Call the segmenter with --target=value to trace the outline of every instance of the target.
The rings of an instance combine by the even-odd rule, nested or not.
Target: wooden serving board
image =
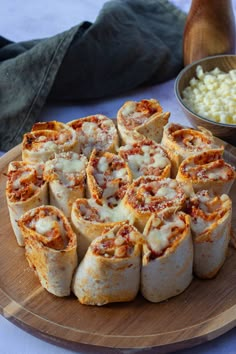
[[[20,158],[20,146],[17,146],[0,159],[0,310],[2,315],[31,334],[58,345],[77,350],[84,350],[89,353],[121,353],[125,349],[125,353],[150,352],[166,353],[199,344],[212,339],[226,332],[236,325],[236,249],[229,248],[228,257],[223,267],[215,279],[211,280],[204,280],[194,279],[188,289],[180,295],[167,301],[157,304],[151,303],[139,296],[133,302],[107,305],[102,307],[97,307],[81,305],[73,295],[67,298],[58,298],[50,294],[40,286],[38,279],[29,267],[24,255],[24,248],[18,247],[10,224],[5,197],[6,170],[9,162]],[[236,167],[236,149],[230,145],[226,145],[225,159]],[[231,191],[234,210],[236,210],[236,182]],[[236,230],[236,218],[234,212],[233,219],[233,229]]]

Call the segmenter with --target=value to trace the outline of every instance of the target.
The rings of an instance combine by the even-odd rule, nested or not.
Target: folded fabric
[[[182,38],[186,15],[167,0],[114,0],[105,3],[95,22],[84,22],[64,32],[50,38],[14,43],[0,36],[0,150],[8,150],[21,141],[23,133],[30,130],[33,123],[39,118],[39,114],[47,100],[80,100],[99,98],[119,94],[143,85],[157,84],[172,78],[178,73],[183,66],[182,53]]]

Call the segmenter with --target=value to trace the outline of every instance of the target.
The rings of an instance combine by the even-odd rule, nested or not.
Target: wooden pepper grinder
[[[208,56],[220,54],[235,54],[236,41],[235,26],[235,21],[232,4],[231,0],[192,0],[190,10],[188,14],[184,31],[183,46],[184,65],[187,65],[197,60]]]

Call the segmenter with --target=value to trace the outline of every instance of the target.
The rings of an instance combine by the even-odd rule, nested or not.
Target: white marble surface
[[[84,20],[94,21],[98,12],[101,8],[105,0],[41,0],[37,2],[30,0],[12,0],[10,1],[1,1],[1,10],[0,33],[3,36],[15,41],[46,37],[56,34],[77,24]],[[110,117],[114,117],[119,107],[128,99],[157,98],[161,103],[164,109],[171,112],[171,120],[186,124],[188,124],[182,113],[178,105],[174,95],[174,79],[163,84],[150,87],[143,89],[138,89],[120,96],[81,104],[65,105],[61,104],[53,105],[47,105],[40,116],[40,120],[50,120],[54,119],[66,122],[86,115],[99,113],[104,114]],[[45,353],[49,354],[72,353],[70,350],[59,348],[34,337],[20,329],[0,315],[0,353],[5,354],[40,354]],[[212,353],[217,354],[236,354],[236,327],[229,332],[216,339],[191,349],[180,352],[183,354],[208,354]],[[191,1],[189,0],[173,0],[171,1],[186,11],[188,11]],[[236,0],[233,0],[234,10],[236,14]]]

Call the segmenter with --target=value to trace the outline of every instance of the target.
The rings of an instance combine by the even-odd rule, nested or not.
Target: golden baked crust
[[[79,151],[89,158],[90,154],[92,153],[93,149],[100,151],[106,151],[115,153],[118,147],[119,143],[119,138],[118,133],[113,120],[101,114],[93,115],[77,119],[70,122],[67,124],[76,131],[79,148]]]
[[[203,190],[198,192],[193,198],[191,198],[188,204],[188,212],[191,218],[191,229],[193,237],[194,247],[194,273],[201,278],[213,278],[218,272],[222,266],[226,258],[230,238],[230,234],[232,211],[232,200],[225,194],[215,196],[211,196],[207,190]]]
[[[117,114],[117,125],[120,136],[123,144],[133,143],[141,140],[145,138],[151,139],[159,143],[161,140],[163,131],[163,127],[167,124],[170,114],[169,112],[164,112],[160,104],[157,100],[153,99],[144,99],[138,102],[134,101],[127,101],[119,110]]]
[[[133,181],[131,185],[128,189],[124,199],[124,206],[129,212],[133,213],[134,217],[134,225],[142,232],[148,220],[152,213],[160,212],[165,209],[170,209],[179,210],[183,208],[186,202],[187,196],[183,188],[180,183],[175,180],[168,178],[162,178],[154,176],[142,176]]]
[[[121,157],[115,154],[108,152],[104,152],[93,150],[91,155],[89,161],[86,171],[87,175],[87,183],[88,191],[87,195],[95,199],[99,205],[106,204],[110,207],[114,207],[117,206],[124,196],[128,187],[132,180],[132,174],[128,165]]]
[[[16,237],[17,242],[19,246],[24,246],[24,239],[19,228],[18,223],[18,219],[27,211],[37,206],[49,203],[48,202],[48,186],[47,182],[43,179],[44,165],[43,163],[39,164],[30,164],[24,161],[12,161],[8,167],[6,189],[6,196],[10,219],[13,230]]]
[[[123,146],[119,147],[118,153],[128,164],[131,170],[133,178],[135,179],[141,176],[150,175],[165,177],[170,177],[171,166],[171,162],[169,158],[168,154],[164,148],[159,144],[152,140],[144,139],[144,140]]]
[[[25,241],[25,254],[29,264],[35,271],[39,279],[41,284],[46,290],[55,295],[60,297],[70,295],[71,291],[71,283],[73,274],[77,264],[77,241],[76,236],[72,229],[70,224],[62,212],[57,208],[53,206],[40,206],[27,212],[20,218],[18,222]]]
[[[92,305],[96,305],[100,306],[108,303],[117,302],[132,301],[136,296],[139,290],[140,282],[141,250],[141,246],[142,238],[138,231],[131,225],[125,224],[116,226],[103,235],[97,238],[91,243],[85,256],[79,265],[74,275],[72,288],[74,293],[82,304]]]
[[[184,160],[181,163],[177,173],[176,180],[183,182],[191,182],[192,185],[195,192],[206,189],[215,195],[228,194],[236,176],[234,168],[223,159],[223,149],[212,149],[190,156]]]
[[[106,116],[98,114],[74,120],[66,124],[55,121],[36,123],[23,139],[22,150],[23,161],[10,163],[6,189],[10,218],[14,232],[17,228],[20,235],[16,237],[19,245],[24,246],[29,264],[36,272],[43,287],[57,296],[68,296],[72,290],[82,304],[99,305],[114,302],[133,300],[140,289],[146,300],[154,302],[163,301],[184,291],[191,282],[193,268],[196,275],[203,278],[215,276],[224,263],[229,242],[232,210],[232,203],[227,195],[235,178],[235,170],[223,157],[224,148],[215,144],[213,135],[203,128],[195,129],[168,122],[170,112],[165,113],[156,99],[138,101],[128,101],[118,111],[117,125]],[[230,239],[235,243],[235,235]],[[209,261],[203,260],[206,254]],[[197,192],[204,188],[205,192]]]
[[[198,129],[196,129],[179,124],[171,122],[164,126],[162,139],[161,144],[168,150],[172,164],[172,175],[173,179],[176,176],[180,163],[186,158],[204,151],[219,148],[215,142],[214,137],[211,132],[206,129],[202,127],[198,127]]]
[[[146,242],[143,246],[143,252],[141,274],[141,292],[146,299],[152,302],[159,302],[168,299],[181,293],[188,287],[192,280],[193,254],[193,245],[190,228],[190,216],[180,211],[165,210],[156,214],[152,214],[147,223],[143,232]]]
[[[48,160],[45,164],[45,168],[43,176],[48,183],[49,187],[49,196],[50,204],[55,206],[62,210],[66,217],[70,218],[72,205],[77,198],[81,198],[85,196],[86,186],[86,169],[88,162],[87,158],[82,154],[71,151],[55,154],[53,159]]]
[[[65,124],[60,122],[54,121],[48,122],[36,122],[32,128],[31,132],[24,134],[22,145],[22,159],[27,162],[37,163],[38,162],[44,162],[48,160],[53,157],[55,153],[66,151],[77,151],[77,147],[78,143],[75,132],[72,128]]]
[[[83,258],[91,242],[97,237],[102,235],[104,231],[114,227],[114,226],[123,224],[124,221],[127,221],[131,224],[133,224],[133,216],[125,211],[124,210],[122,202],[118,206],[114,208],[110,208],[107,204],[100,205],[93,198],[87,199],[83,198],[79,198],[72,204],[71,221],[72,225],[77,235],[78,243],[78,256],[80,261]]]

